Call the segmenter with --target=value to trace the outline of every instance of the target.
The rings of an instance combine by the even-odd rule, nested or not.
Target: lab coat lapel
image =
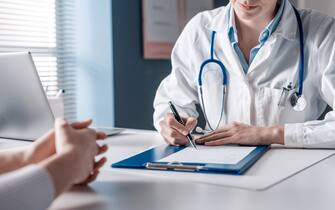
[[[234,51],[229,40],[228,35],[228,29],[229,11],[230,7],[231,7],[229,3],[225,8],[224,12],[223,12],[215,17],[210,24],[206,26],[210,32],[215,31],[216,31],[215,48],[214,54],[216,59],[220,60],[225,66],[229,74],[233,74],[238,76],[240,78],[245,80],[246,76],[243,70],[243,68],[240,62],[238,57]]]
[[[225,100],[226,106],[224,119],[221,123],[221,127],[225,123],[230,123],[234,121],[238,121],[250,124],[250,95],[248,98],[248,93],[246,93],[244,88],[240,88],[243,83],[248,85],[248,81],[239,59],[234,50],[229,40],[228,35],[228,15],[227,11],[229,7],[228,5],[225,9],[226,12],[222,13],[213,19],[213,20],[208,28],[209,31],[216,31],[217,33],[215,41],[215,58],[221,61],[225,66],[228,73],[228,89],[227,94]],[[241,100],[240,96],[243,96],[244,104]]]
[[[243,79],[245,79],[245,74],[244,72],[241,64],[238,57],[234,51],[229,41],[227,36],[228,36],[226,31],[221,31],[223,32],[217,32],[217,34],[215,42],[215,55],[217,59],[224,63],[225,66],[229,74],[233,74]]]
[[[268,41],[263,45],[252,62],[249,68],[247,73],[248,75],[250,74],[257,69],[265,69],[261,67],[266,66],[268,65],[268,62],[265,61],[269,61],[273,52],[274,44],[277,43],[278,43],[277,38],[271,37],[270,37]]]

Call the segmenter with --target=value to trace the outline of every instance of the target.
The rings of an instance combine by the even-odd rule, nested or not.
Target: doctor
[[[335,111],[330,111],[323,120],[317,120],[328,105],[335,107],[335,19],[311,10],[296,10],[288,0],[231,0],[228,6],[200,13],[189,22],[180,36],[172,52],[172,73],[164,79],[158,89],[154,103],[154,125],[168,143],[174,145],[182,145],[187,144],[186,134],[196,127],[198,114],[195,105],[200,104],[207,123],[206,129],[210,132],[195,143],[214,146],[228,144],[264,145],[275,144],[298,147],[335,148]],[[169,112],[168,101],[173,101],[186,123],[185,127],[179,124]]]

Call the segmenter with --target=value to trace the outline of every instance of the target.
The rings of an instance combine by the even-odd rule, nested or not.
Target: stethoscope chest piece
[[[307,102],[305,97],[303,95],[299,96],[297,95],[299,94],[295,93],[290,97],[290,102],[292,106],[295,111],[300,112],[305,110],[307,106]]]

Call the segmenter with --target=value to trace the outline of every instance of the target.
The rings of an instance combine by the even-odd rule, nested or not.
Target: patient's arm
[[[28,146],[0,151],[0,174],[12,171],[23,167],[28,165],[38,163],[54,154],[55,154],[55,135],[53,130],[48,132],[42,136],[33,143]]]
[[[29,162],[27,154],[25,150],[27,148],[20,148],[18,149],[13,149],[2,151],[0,153],[0,174],[1,174],[15,170],[23,167],[29,164]]]

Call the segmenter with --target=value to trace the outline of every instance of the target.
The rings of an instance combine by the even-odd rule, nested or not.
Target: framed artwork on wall
[[[213,9],[214,7],[214,0],[142,0],[142,10],[143,44],[143,54],[145,59],[169,59],[174,45],[179,35],[189,20],[199,12],[206,10]]]

